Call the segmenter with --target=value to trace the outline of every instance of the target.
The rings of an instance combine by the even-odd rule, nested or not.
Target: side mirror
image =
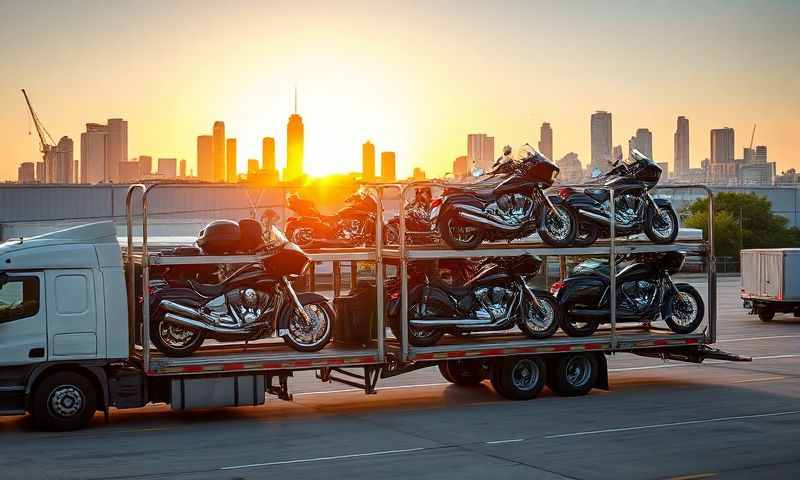
[[[510,145],[506,145],[503,150],[503,154],[504,156],[508,156],[511,155],[512,151],[512,147]]]
[[[601,173],[599,169],[598,168],[594,168],[591,173],[591,177],[593,178],[597,178],[600,177]]]
[[[484,173],[483,169],[482,169],[479,167],[474,167],[471,173],[473,177],[479,177],[483,175]]]
[[[1,287],[7,283],[9,279],[8,274],[4,272],[0,272],[0,287]]]
[[[267,242],[269,243],[273,240],[272,236],[272,229],[275,224],[281,217],[272,209],[268,209],[264,211],[261,217],[262,224],[263,224]]]

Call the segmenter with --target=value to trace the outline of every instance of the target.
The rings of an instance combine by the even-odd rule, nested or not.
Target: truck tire
[[[55,431],[66,431],[84,428],[90,421],[96,412],[97,400],[97,390],[91,381],[83,375],[72,371],[60,371],[47,376],[37,385],[33,393],[32,408],[34,423],[38,428]]]
[[[492,374],[492,384],[498,393],[511,400],[529,400],[538,396],[544,386],[546,378],[546,367],[542,359],[536,356],[527,356],[523,357],[513,357],[495,361]]]
[[[442,362],[437,365],[440,373],[444,379],[451,383],[455,383],[455,382],[451,376],[449,371],[447,367],[447,362]]]
[[[481,362],[473,360],[451,360],[444,363],[439,364],[440,371],[445,370],[448,375],[442,374],[448,381],[456,385],[463,386],[475,386],[481,384],[484,378],[484,371]]]
[[[595,356],[589,353],[577,353],[573,354],[560,354],[551,364],[554,369],[548,386],[557,394],[561,396],[579,396],[587,394],[593,387],[596,383],[599,372],[599,368],[597,360]]]
[[[758,308],[758,316],[760,320],[764,322],[768,322],[772,321],[775,315],[775,310],[772,306],[765,305]]]

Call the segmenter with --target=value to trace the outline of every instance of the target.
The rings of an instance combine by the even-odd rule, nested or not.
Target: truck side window
[[[39,279],[36,277],[9,277],[7,282],[0,286],[0,323],[4,323],[32,316],[36,314],[39,310]]]

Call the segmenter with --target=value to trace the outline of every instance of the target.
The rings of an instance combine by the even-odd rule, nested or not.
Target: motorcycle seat
[[[608,190],[599,188],[588,188],[584,190],[585,194],[594,200],[599,203],[603,203],[604,201],[608,200],[609,196]]]
[[[449,187],[454,191],[460,193],[472,194],[485,201],[493,201],[495,196],[493,187],[477,186],[466,186],[460,187]]]
[[[225,293],[226,287],[227,287],[226,282],[222,282],[217,284],[203,284],[192,280],[188,280],[189,287],[203,297],[212,298],[219,296]]]

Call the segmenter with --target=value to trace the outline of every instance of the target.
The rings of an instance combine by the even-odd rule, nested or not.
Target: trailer
[[[98,409],[108,417],[112,408],[137,408],[153,403],[167,403],[175,410],[262,405],[269,394],[284,400],[292,400],[289,379],[297,371],[315,371],[319,381],[344,383],[374,395],[379,380],[428,367],[437,367],[445,379],[457,385],[470,385],[489,379],[499,395],[512,399],[531,399],[546,385],[561,396],[585,395],[593,388],[608,388],[606,357],[621,352],[698,363],[707,358],[746,360],[711,348],[716,339],[716,284],[713,239],[662,246],[612,238],[608,242],[580,248],[550,248],[538,243],[488,244],[471,251],[454,251],[435,246],[409,246],[406,241],[403,200],[400,204],[400,245],[392,248],[383,245],[381,227],[376,228],[374,248],[315,251],[308,254],[315,264],[331,262],[334,302],[343,296],[341,265],[351,264],[349,286],[351,290],[358,284],[358,265],[370,265],[375,287],[375,313],[370,325],[371,337],[357,344],[337,338],[318,352],[299,352],[272,340],[247,343],[208,343],[189,357],[168,357],[153,349],[149,337],[149,277],[151,268],[168,265],[235,264],[259,262],[259,255],[213,256],[165,256],[148,240],[148,197],[159,185],[131,185],[127,198],[127,241],[122,249],[111,221],[87,225],[28,239],[7,242],[0,247],[0,305],[12,306],[0,311],[0,413],[10,415],[31,413],[38,427],[59,430],[84,428]],[[677,250],[708,258],[708,312],[703,330],[681,335],[652,325],[618,326],[614,307],[616,283],[614,265],[611,261],[611,305],[609,326],[589,337],[573,338],[560,334],[544,339],[530,339],[515,331],[451,337],[432,347],[413,347],[408,340],[408,262],[437,258],[498,257],[532,254],[565,259],[569,256],[672,251]],[[397,338],[387,335],[384,320],[384,280],[390,263],[395,263],[401,287],[401,333]],[[383,218],[383,193],[391,188],[401,191],[401,199],[421,183],[373,186],[378,199],[376,217]],[[141,243],[134,244],[134,217],[141,215]],[[312,267],[305,285],[315,291],[315,273]],[[709,218],[713,218],[713,195],[705,188],[709,195]],[[562,260],[561,276],[567,274]]]
[[[747,249],[741,251],[741,296],[744,308],[749,310],[749,314],[757,314],[761,320],[766,322],[771,321],[776,313],[791,313],[796,317],[800,316],[800,248],[776,248],[772,249]]]

